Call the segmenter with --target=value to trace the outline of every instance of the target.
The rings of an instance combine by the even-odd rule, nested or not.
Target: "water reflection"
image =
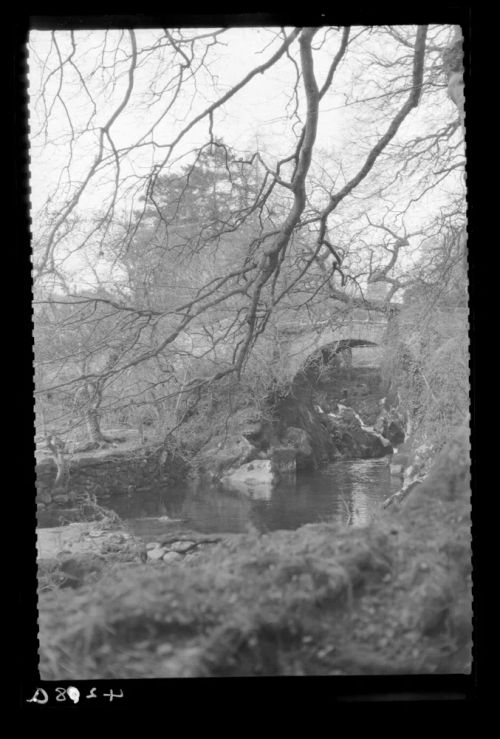
[[[127,520],[137,534],[162,534],[171,524],[170,519],[182,519],[187,527],[203,532],[244,532],[252,526],[261,531],[270,531],[278,529],[294,529],[304,524],[334,519],[356,526],[366,525],[374,511],[383,499],[393,492],[399,483],[390,474],[386,459],[332,463],[320,471],[299,475],[294,483],[287,482],[277,486],[269,500],[252,499],[241,493],[228,491],[211,486],[190,484],[175,488],[157,490],[152,493],[123,498],[109,499],[105,504]]]

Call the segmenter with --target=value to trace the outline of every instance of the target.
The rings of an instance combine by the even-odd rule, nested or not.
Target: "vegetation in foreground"
[[[417,673],[470,672],[471,644],[471,574],[468,436],[465,430],[440,455],[425,482],[413,491],[397,510],[387,511],[365,529],[349,529],[333,524],[307,525],[295,531],[281,531],[268,535],[243,535],[230,539],[180,562],[152,564],[111,563],[78,588],[41,588],[39,596],[40,668],[42,679],[139,678],[193,676]]]

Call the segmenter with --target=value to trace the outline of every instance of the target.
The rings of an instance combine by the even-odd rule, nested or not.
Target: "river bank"
[[[398,408],[397,394],[387,398],[380,376],[374,369],[345,367],[331,361],[326,370],[311,366],[285,391],[276,387],[260,407],[245,387],[228,384],[186,397],[181,411],[183,420],[174,454],[152,440],[141,449],[130,439],[127,448],[113,447],[77,456],[69,500],[52,499],[40,513],[41,519],[56,508],[74,524],[62,528],[39,530],[39,594],[40,668],[43,679],[67,679],[253,675],[295,675],[466,672],[470,670],[471,584],[469,447],[466,429],[438,455],[431,470],[432,448],[419,455],[405,437],[406,419]],[[167,485],[173,495],[176,459],[181,460],[181,476],[196,478],[199,494],[194,496],[191,523],[199,521],[198,531],[164,502],[153,511],[154,532],[145,516],[144,528],[128,526],[107,507],[126,512],[129,505],[147,500],[148,486]],[[304,508],[313,519],[293,518],[295,500],[301,502],[297,479],[325,478],[328,494],[342,483],[339,465],[372,465],[367,488],[361,477],[352,477],[343,517],[318,514],[321,488],[305,496]],[[212,489],[218,510],[223,505],[222,490],[226,484],[233,510],[244,502],[243,525],[231,530],[226,521],[206,529]],[[282,514],[269,528],[270,517],[256,515],[279,500],[279,486],[285,479]],[[383,489],[366,516],[362,511],[376,471]],[[394,497],[394,480],[412,485],[407,496]],[[390,469],[398,467],[399,477],[390,476]],[[392,500],[387,509],[381,504],[386,497]]]
[[[468,436],[465,432],[438,457],[427,479],[401,503],[384,512],[366,528],[353,529],[328,523],[303,526],[295,531],[243,534],[228,538],[166,561],[104,562],[103,568],[83,576],[76,588],[55,586],[41,576],[39,597],[40,665],[42,679],[71,679],[230,675],[276,675],[466,672],[470,671],[471,613],[470,491],[468,467]]]
[[[376,371],[350,370],[350,379],[337,372],[327,383],[323,377],[321,383],[301,374],[286,392],[273,390],[269,393],[264,406],[258,406],[248,389],[236,383],[207,391],[201,396],[186,397],[182,411],[182,422],[176,440],[150,436],[141,440],[132,430],[106,428],[106,434],[115,440],[97,450],[77,451],[67,442],[64,454],[65,475],[63,486],[57,484],[58,462],[42,447],[37,456],[37,499],[39,519],[42,526],[55,525],[54,521],[86,520],[91,511],[92,499],[115,510],[127,508],[127,501],[145,501],[152,492],[169,489],[171,498],[188,486],[210,491],[219,488],[268,501],[281,482],[288,489],[295,487],[296,473],[307,473],[312,477],[331,462],[359,460],[388,460],[393,451],[394,431],[385,419],[391,414],[380,407],[381,392]],[[232,392],[233,400],[228,404],[227,392]],[[312,499],[308,501],[313,510],[316,506]]]

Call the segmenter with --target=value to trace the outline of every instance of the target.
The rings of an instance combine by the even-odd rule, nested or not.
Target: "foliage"
[[[463,291],[458,297],[458,305],[451,305],[456,288],[455,283],[448,294],[441,283],[432,292],[428,287],[419,298],[415,290],[399,314],[397,329],[390,339],[385,351],[383,373],[391,393],[399,392],[402,406],[409,414],[411,435],[415,442],[430,442],[435,449],[439,449],[468,416],[470,384],[469,371],[469,346],[467,310],[463,305]]]

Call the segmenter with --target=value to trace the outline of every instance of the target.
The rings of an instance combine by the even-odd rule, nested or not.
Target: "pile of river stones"
[[[221,540],[221,537],[215,537],[201,536],[196,534],[189,538],[176,538],[161,542],[157,541],[153,541],[146,544],[147,560],[155,562],[162,561],[166,563],[171,563],[181,560],[185,555],[193,553],[202,545],[215,544]]]

